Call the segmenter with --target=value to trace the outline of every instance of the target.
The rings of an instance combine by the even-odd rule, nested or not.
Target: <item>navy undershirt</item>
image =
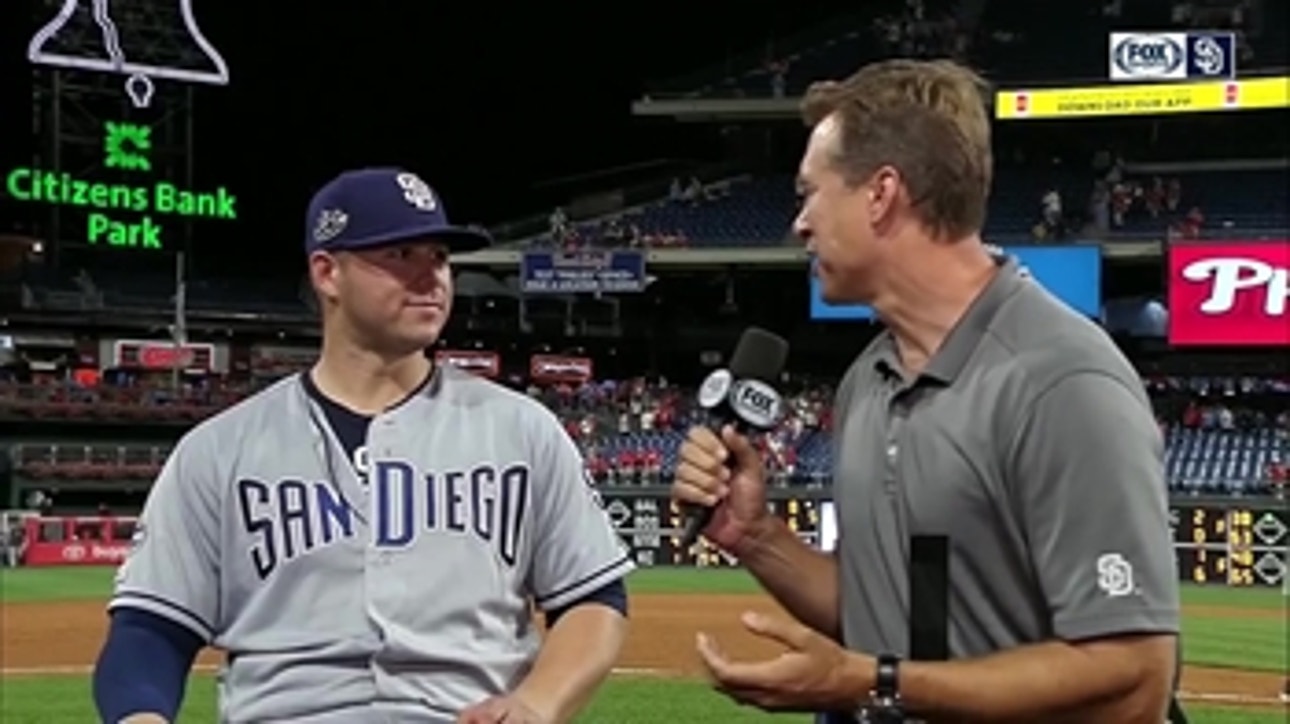
[[[311,371],[301,372],[301,382],[306,392],[321,408],[333,433],[344,450],[346,459],[352,462],[361,480],[366,484],[366,471],[360,461],[359,451],[365,447],[369,428],[374,416],[357,412],[330,398],[318,388],[312,377]],[[402,399],[387,409],[397,408],[424,390],[429,384],[433,376],[433,367],[427,377]]]

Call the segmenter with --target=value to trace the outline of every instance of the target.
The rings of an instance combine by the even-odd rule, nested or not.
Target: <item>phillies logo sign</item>
[[[1290,242],[1264,242],[1197,244],[1179,244],[1169,248],[1169,342],[1178,345],[1241,346],[1290,346],[1290,316],[1286,313],[1290,302]]]

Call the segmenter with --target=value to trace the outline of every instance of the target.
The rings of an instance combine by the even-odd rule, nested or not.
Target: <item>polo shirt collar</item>
[[[996,255],[995,260],[1000,267],[993,278],[978,295],[949,333],[920,376],[949,384],[962,372],[981,341],[986,334],[1005,301],[1021,288],[1025,277],[1015,258],[1009,255]],[[899,356],[892,332],[884,331],[881,351],[875,363],[876,369],[886,377],[901,377]]]

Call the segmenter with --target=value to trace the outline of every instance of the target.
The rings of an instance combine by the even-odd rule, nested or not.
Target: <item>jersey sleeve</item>
[[[109,609],[131,608],[150,612],[185,627],[207,644],[214,638],[219,598],[219,492],[213,471],[215,460],[195,438],[196,432],[184,437],[172,452],[150,491],[137,527],[132,549],[118,571]]]
[[[1134,632],[1177,633],[1179,626],[1179,586],[1169,522],[1161,436],[1146,400],[1117,378],[1101,373],[1085,372],[1067,376],[1046,389],[1023,413],[1011,450],[1011,482],[1022,516],[1033,564],[1053,615],[1054,632],[1063,639],[1074,640]]]
[[[559,609],[630,573],[635,568],[626,549],[604,510],[602,501],[585,469],[581,454],[554,417],[544,411],[534,435],[533,500],[533,560],[529,584],[536,604],[544,611]]]

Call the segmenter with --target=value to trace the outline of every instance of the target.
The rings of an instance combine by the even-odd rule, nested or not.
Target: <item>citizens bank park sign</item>
[[[1168,339],[1171,344],[1181,346],[1250,347],[1290,347],[1290,241],[1279,240],[1250,242],[1176,243],[1168,247]]]
[[[80,239],[89,246],[156,251],[180,245],[170,232],[170,222],[201,220],[235,221],[238,217],[237,197],[224,187],[198,189],[154,176],[152,127],[124,121],[106,121],[102,127],[102,160],[99,168],[114,178],[92,178],[83,170],[21,166],[4,171],[4,194],[19,202],[46,205],[85,212]],[[64,0],[60,11],[37,30],[27,44],[27,58],[32,64],[63,70],[124,75],[123,89],[136,109],[150,109],[155,90],[154,79],[169,83],[226,86],[231,78],[227,62],[200,29],[190,0],[177,0],[178,10],[168,21],[140,23],[140,14],[121,10],[120,3],[94,1],[92,17],[86,3]],[[190,53],[202,59],[192,67],[180,67],[145,43],[127,41],[157,34],[187,38]],[[91,19],[103,41],[97,45],[79,40]]]
[[[24,166],[11,169],[5,175],[5,194],[16,201],[82,209],[86,211],[80,239],[91,246],[152,250],[167,249],[167,220],[209,220],[234,221],[238,218],[237,197],[225,188],[201,189],[186,188],[164,179],[151,178],[151,128],[127,123],[105,122],[103,168],[119,170],[125,180],[112,182],[83,177],[66,172]]]

